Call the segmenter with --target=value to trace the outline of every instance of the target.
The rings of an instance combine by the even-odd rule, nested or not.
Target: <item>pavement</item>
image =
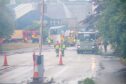
[[[126,66],[122,65],[121,61],[120,63],[120,58],[111,56],[106,57],[106,56],[102,58],[100,64],[99,65],[100,67],[96,77],[94,79],[96,82],[96,84],[126,84],[126,80],[125,82],[126,78]]]
[[[121,58],[118,56],[113,54],[114,50],[110,47],[112,46],[110,44],[107,49],[107,52],[104,51],[103,46],[101,48],[101,52],[102,52],[101,56],[102,58],[100,60],[99,67],[100,67],[98,71],[97,75],[94,79],[96,83],[97,84],[126,84],[126,68],[125,64],[121,62]]]

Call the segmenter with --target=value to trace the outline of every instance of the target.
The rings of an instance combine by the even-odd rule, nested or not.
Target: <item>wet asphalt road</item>
[[[76,49],[73,47],[69,48],[67,48],[66,52],[65,50],[65,55],[63,58],[63,65],[59,65],[59,58],[57,57],[56,56],[55,50],[53,48],[49,49],[43,51],[44,59],[44,68],[45,70],[44,77],[50,78],[54,78],[55,81],[60,84],[77,84],[78,81],[84,79],[88,77],[91,78],[97,78],[98,80],[99,75],[103,73],[101,69],[104,68],[106,68],[103,70],[109,71],[113,73],[114,71],[112,70],[119,70],[124,67],[120,64],[121,63],[115,62],[117,63],[114,67],[113,64],[110,64],[109,63],[120,60],[118,58],[104,57],[103,57],[99,55],[87,54],[78,54],[76,53]],[[10,83],[15,84],[13,83],[20,84],[26,84],[29,79],[30,81],[33,76],[33,56],[32,58],[33,52],[27,52],[29,53],[25,53],[15,54],[7,57],[9,66],[2,66],[3,64],[3,60],[4,60],[3,56],[0,56],[0,84],[4,83],[5,84]],[[106,64],[106,60],[112,60],[108,62],[108,64]],[[113,69],[111,68],[112,66],[113,68]],[[101,84],[103,84],[102,82]]]

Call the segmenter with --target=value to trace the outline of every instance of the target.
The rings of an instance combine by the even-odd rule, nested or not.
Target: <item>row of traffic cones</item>
[[[6,54],[4,54],[4,61],[3,66],[8,66],[8,62]],[[59,65],[62,65],[63,63],[62,58],[62,54],[60,49],[59,58]],[[36,64],[35,61],[35,52],[33,52],[33,58],[34,68]]]
[[[34,83],[36,81],[37,83],[39,79],[38,66],[37,61],[36,63],[35,59],[36,61],[35,52],[33,52],[33,57],[34,69],[33,67],[34,71],[33,76]],[[59,56],[59,65],[63,65],[62,57],[62,53],[60,49]],[[4,62],[3,66],[8,66],[8,62],[6,54],[4,54]]]
[[[39,76],[38,69],[38,65],[36,61],[35,52],[33,52],[33,62],[34,64],[33,68],[34,66],[33,70],[34,68],[33,77],[33,82],[30,84],[36,84],[37,82],[37,84],[42,82],[43,81],[39,81]],[[59,58],[59,65],[63,65],[62,57],[62,53],[60,49]],[[3,66],[8,66],[8,62],[6,54],[4,54],[4,62]]]

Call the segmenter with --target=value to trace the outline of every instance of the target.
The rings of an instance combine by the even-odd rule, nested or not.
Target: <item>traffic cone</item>
[[[35,62],[34,70],[33,79],[35,79],[39,78],[38,68],[38,64],[36,63]]]
[[[35,65],[33,69],[34,69],[33,78],[33,80],[29,83],[27,84],[43,84],[42,81],[40,81],[38,70],[38,65],[35,61]]]
[[[3,66],[8,66],[7,57],[5,53],[4,55],[4,62]]]
[[[63,65],[62,57],[62,53],[60,49],[59,54],[59,65]]]

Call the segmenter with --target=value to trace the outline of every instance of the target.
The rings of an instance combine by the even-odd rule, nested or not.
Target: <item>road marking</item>
[[[56,75],[52,76],[55,78],[61,75],[64,71],[68,69],[68,67],[64,67],[66,68],[63,68],[60,72],[56,73]]]
[[[91,65],[91,67],[92,77],[95,77],[96,75],[96,67],[97,69],[96,62],[96,58],[94,57],[90,60],[92,60]]]

